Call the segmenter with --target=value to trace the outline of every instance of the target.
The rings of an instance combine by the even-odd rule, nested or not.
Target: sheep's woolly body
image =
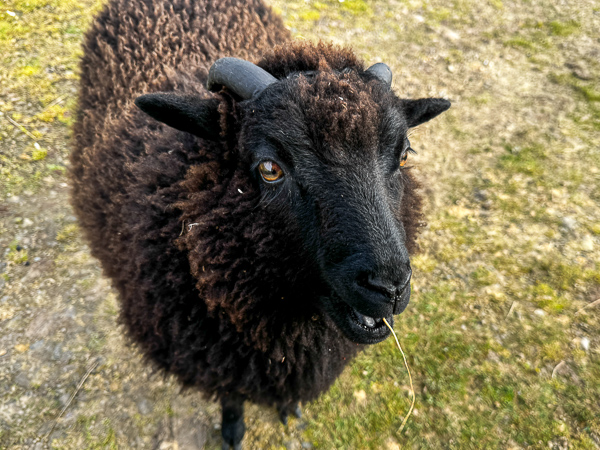
[[[342,335],[335,325],[309,302],[318,291],[312,266],[302,264],[302,248],[290,234],[295,226],[257,206],[261,197],[242,159],[234,151],[241,130],[235,129],[236,103],[225,93],[219,109],[226,134],[220,142],[212,143],[153,121],[133,106],[133,100],[142,93],[174,90],[211,97],[204,87],[209,66],[219,57],[235,56],[254,61],[278,78],[303,70],[339,71],[363,67],[349,50],[324,45],[296,44],[272,49],[289,38],[279,18],[257,0],[173,0],[166,2],[147,0],[114,0],[100,13],[85,41],[79,109],[74,132],[75,146],[72,156],[73,204],[92,250],[119,291],[122,302],[121,319],[129,333],[150,359],[185,383],[217,398],[235,392],[254,402],[281,405],[312,399],[328,388],[360,348]],[[332,137],[342,129],[351,131],[354,139],[364,139],[376,109],[373,99],[365,98],[360,113],[345,111],[343,129],[327,128]],[[401,214],[411,247],[420,218],[420,205],[411,178],[406,174],[405,206]],[[343,101],[334,105],[312,105],[317,123],[344,108]],[[329,82],[345,96],[355,95],[348,84],[331,75]],[[305,89],[322,89],[324,84],[314,83]]]

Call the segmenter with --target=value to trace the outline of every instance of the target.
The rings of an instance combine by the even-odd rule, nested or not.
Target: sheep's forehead
[[[396,136],[401,130],[383,124],[397,123],[388,118],[398,112],[392,106],[396,100],[393,93],[376,80],[365,81],[355,72],[344,73],[336,72],[321,72],[310,76],[302,75],[291,77],[270,87],[263,97],[250,105],[253,127],[251,143],[259,145],[266,137],[281,144],[291,154],[294,162],[312,165],[318,161],[332,167],[355,166],[357,161],[378,158],[381,141],[390,141],[390,135]]]
[[[339,161],[341,157],[348,158],[355,156],[366,157],[365,153],[377,151],[381,118],[384,113],[379,102],[381,94],[377,89],[373,89],[373,83],[365,83],[356,73],[344,74],[324,72],[312,77],[298,77],[290,88],[291,98],[288,104],[290,108],[297,110],[296,117],[301,118],[301,130],[315,155],[325,161]]]

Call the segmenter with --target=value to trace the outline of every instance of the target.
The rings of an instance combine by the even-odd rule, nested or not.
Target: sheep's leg
[[[283,425],[287,426],[288,420],[288,416],[291,414],[297,418],[301,418],[302,414],[299,403],[294,403],[286,405],[279,405],[277,409],[278,411],[280,420]]]
[[[222,428],[221,428],[223,440],[222,449],[227,450],[231,448],[235,450],[242,450],[242,445],[241,443],[245,432],[244,417],[244,412],[243,405],[244,401],[242,397],[234,395],[230,395],[221,399],[222,411]]]

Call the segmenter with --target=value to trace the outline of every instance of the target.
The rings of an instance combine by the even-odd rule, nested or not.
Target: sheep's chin
[[[362,314],[352,307],[340,299],[333,300],[329,299],[326,304],[326,311],[330,318],[348,339],[358,344],[368,345],[377,343],[386,339],[391,333],[383,321],[383,318],[373,318]],[[385,318],[392,327],[393,325],[393,314]]]

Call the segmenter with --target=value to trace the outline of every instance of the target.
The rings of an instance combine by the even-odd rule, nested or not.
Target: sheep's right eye
[[[265,181],[269,183],[273,183],[278,181],[282,179],[284,175],[284,173],[280,166],[276,163],[272,161],[263,161],[259,166],[259,171],[262,177]]]

